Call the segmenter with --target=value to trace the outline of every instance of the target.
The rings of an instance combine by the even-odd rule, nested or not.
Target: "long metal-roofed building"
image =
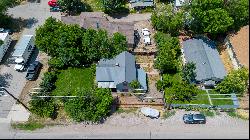
[[[216,48],[216,44],[212,41],[204,37],[198,37],[196,38],[190,39],[183,42],[184,56],[187,62],[194,62],[196,66],[196,70],[195,71],[197,76],[196,77],[196,82],[199,84],[203,84],[206,86],[213,86],[217,84],[219,82],[223,80],[226,75],[226,72],[223,64],[218,52]]]
[[[148,90],[147,89],[146,80],[146,73],[141,69],[137,69],[136,66],[135,62],[135,58],[133,55],[126,51],[124,51],[112,59],[101,59],[98,64],[96,68],[96,80],[98,83],[98,87],[101,88],[107,88],[114,89],[119,92],[128,92],[130,88],[128,84],[134,80],[138,80],[141,86],[140,89],[144,91]]]
[[[33,45],[34,44],[33,35],[23,35],[17,43],[15,47],[15,48],[14,52],[12,56],[15,57],[22,56],[24,53],[26,49],[30,49],[26,47],[31,44],[32,45]],[[34,46],[32,46],[30,46],[32,47]]]

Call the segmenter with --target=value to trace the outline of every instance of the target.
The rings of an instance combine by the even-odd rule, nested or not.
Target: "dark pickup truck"
[[[42,65],[39,61],[36,61],[31,64],[30,65],[28,68],[27,73],[25,78],[28,80],[35,80],[38,75],[39,69],[40,69]]]

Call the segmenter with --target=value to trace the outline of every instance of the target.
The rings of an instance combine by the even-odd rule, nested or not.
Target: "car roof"
[[[201,114],[193,114],[193,119],[196,120],[204,120],[205,118],[205,116]]]

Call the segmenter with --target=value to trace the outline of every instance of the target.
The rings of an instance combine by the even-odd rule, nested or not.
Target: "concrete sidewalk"
[[[7,118],[0,118],[0,123],[4,123],[17,122],[24,122],[28,121],[28,120],[30,113],[30,112],[25,109],[21,104],[14,104],[11,109],[9,113]]]

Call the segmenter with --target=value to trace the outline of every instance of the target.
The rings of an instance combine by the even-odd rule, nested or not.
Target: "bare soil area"
[[[249,70],[249,25],[242,27],[237,33],[233,34],[230,35],[230,41],[237,56],[237,57],[241,64],[242,64],[248,68]]]

